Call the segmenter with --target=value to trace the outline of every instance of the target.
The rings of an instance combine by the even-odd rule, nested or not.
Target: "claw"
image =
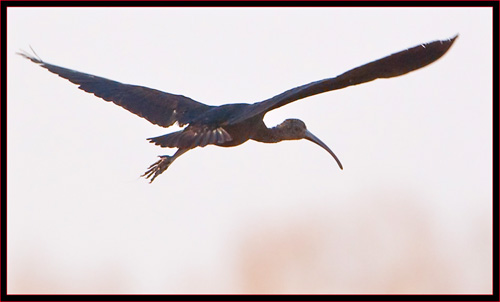
[[[150,178],[150,183],[152,183],[156,177],[157,177],[167,169],[173,161],[171,156],[160,156],[159,155],[160,159],[148,167],[148,170],[140,177],[146,177],[144,178],[148,179],[152,176],[151,180]]]

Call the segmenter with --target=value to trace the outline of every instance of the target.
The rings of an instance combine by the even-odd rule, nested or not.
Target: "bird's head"
[[[304,122],[298,119],[288,119],[283,122],[277,126],[281,134],[281,138],[284,140],[293,140],[306,139],[318,145],[327,151],[334,158],[341,169],[343,169],[341,162],[330,148],[308,130]]]

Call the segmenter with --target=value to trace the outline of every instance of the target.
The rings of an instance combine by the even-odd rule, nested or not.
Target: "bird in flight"
[[[159,156],[159,160],[152,164],[142,176],[153,181],[171,165],[174,160],[191,149],[213,145],[224,147],[236,146],[250,140],[266,143],[275,143],[285,140],[307,139],[325,149],[335,160],[340,168],[343,169],[341,162],[329,147],[307,129],[305,123],[298,119],[287,119],[276,127],[268,128],[263,121],[264,115],[268,112],[295,101],[322,93],[368,82],[376,79],[397,77],[431,64],[447,52],[458,36],[449,39],[434,41],[416,46],[390,55],[350,70],[335,77],[321,80],[293,88],[266,100],[252,104],[238,103],[213,106],[201,103],[182,95],[173,94],[146,87],[126,84],[47,63],[40,59],[33,50],[34,55],[23,52],[17,53],[44,68],[77,85],[79,89],[111,102],[161,127],[168,127],[177,122],[180,127],[186,126],[182,130],[156,137],[148,138],[150,142],[162,147],[177,148],[173,156],[163,155]]]

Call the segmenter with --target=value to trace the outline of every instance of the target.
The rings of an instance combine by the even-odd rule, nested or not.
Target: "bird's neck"
[[[285,140],[283,131],[280,127],[276,126],[271,128],[268,128],[265,126],[259,129],[259,131],[251,138],[254,140],[265,143],[276,143]]]

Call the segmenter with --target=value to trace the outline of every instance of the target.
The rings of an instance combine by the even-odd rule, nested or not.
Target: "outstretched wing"
[[[229,120],[229,123],[235,124],[249,118],[269,111],[290,103],[297,100],[325,92],[344,88],[350,86],[368,82],[380,78],[388,78],[400,76],[423,67],[435,61],[445,54],[458,36],[458,35],[450,39],[426,43],[388,56],[353,69],[333,78],[326,79],[314,82],[288,90],[267,100],[253,104]]]
[[[110,101],[143,118],[154,124],[164,127],[168,127],[177,121],[181,125],[187,124],[201,114],[213,107],[196,101],[184,96],[172,94],[145,87],[125,84],[100,77],[53,65],[45,62],[26,53],[17,53],[46,69],[75,84],[79,85],[79,89],[81,89],[107,101]]]

